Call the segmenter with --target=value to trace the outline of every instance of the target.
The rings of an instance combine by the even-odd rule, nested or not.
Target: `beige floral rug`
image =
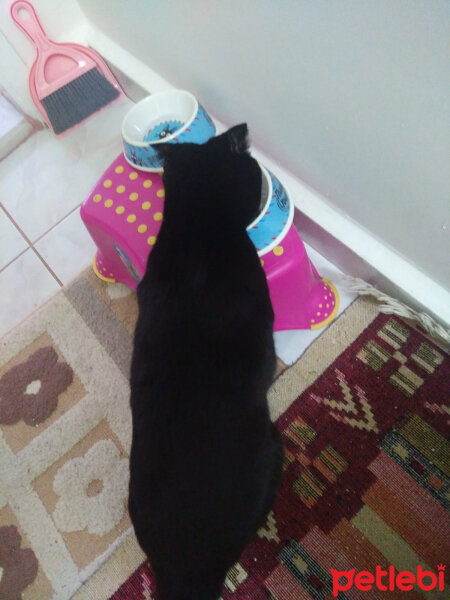
[[[137,306],[135,294],[120,284],[111,285],[101,281],[89,269],[0,341],[0,600],[66,600],[133,534],[126,508],[128,479],[128,452],[131,440],[128,375]]]
[[[144,557],[136,542],[126,510],[129,448],[131,437],[131,424],[128,400],[128,373],[137,308],[135,295],[123,286],[106,284],[88,270],[0,341],[0,599],[5,600],[100,600],[109,598],[143,562]],[[312,344],[298,362],[276,380],[269,397],[272,417],[277,420],[292,404],[337,358],[378,315],[377,307],[365,300],[358,300]]]
[[[5,600],[64,600],[70,598],[81,585],[132,532],[126,509],[128,470],[128,452],[131,436],[131,425],[128,401],[128,371],[133,329],[137,313],[135,295],[123,286],[104,284],[88,270],[0,342],[0,599]]]

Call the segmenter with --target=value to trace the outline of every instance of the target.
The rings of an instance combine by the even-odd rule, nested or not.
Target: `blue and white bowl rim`
[[[121,130],[123,140],[132,146],[143,148],[161,143],[166,143],[174,138],[178,137],[191,125],[199,111],[199,103],[193,94],[185,90],[173,89],[168,89],[148,96],[136,104],[128,111],[123,120]],[[183,126],[178,129],[172,134],[160,140],[151,141],[138,141],[130,139],[125,133],[124,128],[126,120],[131,118],[134,111],[138,110],[141,104],[156,96],[161,97],[165,95],[183,95],[189,98],[194,104],[194,108],[192,113],[188,120],[184,122]]]
[[[271,243],[257,250],[258,256],[262,256],[275,248],[287,234],[293,222],[294,216],[294,205],[289,192],[285,185],[281,183],[277,177],[260,163],[258,163],[265,178],[268,189],[267,194],[267,199],[265,204],[254,221],[247,227],[247,231],[251,239],[250,231],[258,224],[265,215],[270,205],[273,201],[273,189],[272,178],[277,180],[281,187],[284,191],[288,200],[289,206],[289,210],[285,225],[282,230]],[[273,206],[280,210],[275,201]]]

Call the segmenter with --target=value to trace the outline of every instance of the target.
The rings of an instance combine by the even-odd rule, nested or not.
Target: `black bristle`
[[[59,134],[71,128],[110,103],[118,97],[120,92],[109,82],[97,68],[94,68],[42,99],[42,103],[55,133]]]

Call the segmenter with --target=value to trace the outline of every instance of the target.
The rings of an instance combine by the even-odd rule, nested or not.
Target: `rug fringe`
[[[380,312],[387,314],[394,314],[419,324],[430,336],[439,341],[444,343],[447,347],[450,346],[450,329],[446,329],[434,320],[431,316],[424,312],[418,312],[396,299],[380,291],[370,284],[360,278],[344,275],[342,278],[343,286],[349,291],[364,295],[373,296],[380,304]]]

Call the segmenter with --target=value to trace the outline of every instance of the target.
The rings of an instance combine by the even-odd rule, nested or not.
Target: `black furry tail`
[[[178,573],[175,577],[157,576],[157,600],[217,600],[220,596],[226,572],[206,572],[184,576]]]

